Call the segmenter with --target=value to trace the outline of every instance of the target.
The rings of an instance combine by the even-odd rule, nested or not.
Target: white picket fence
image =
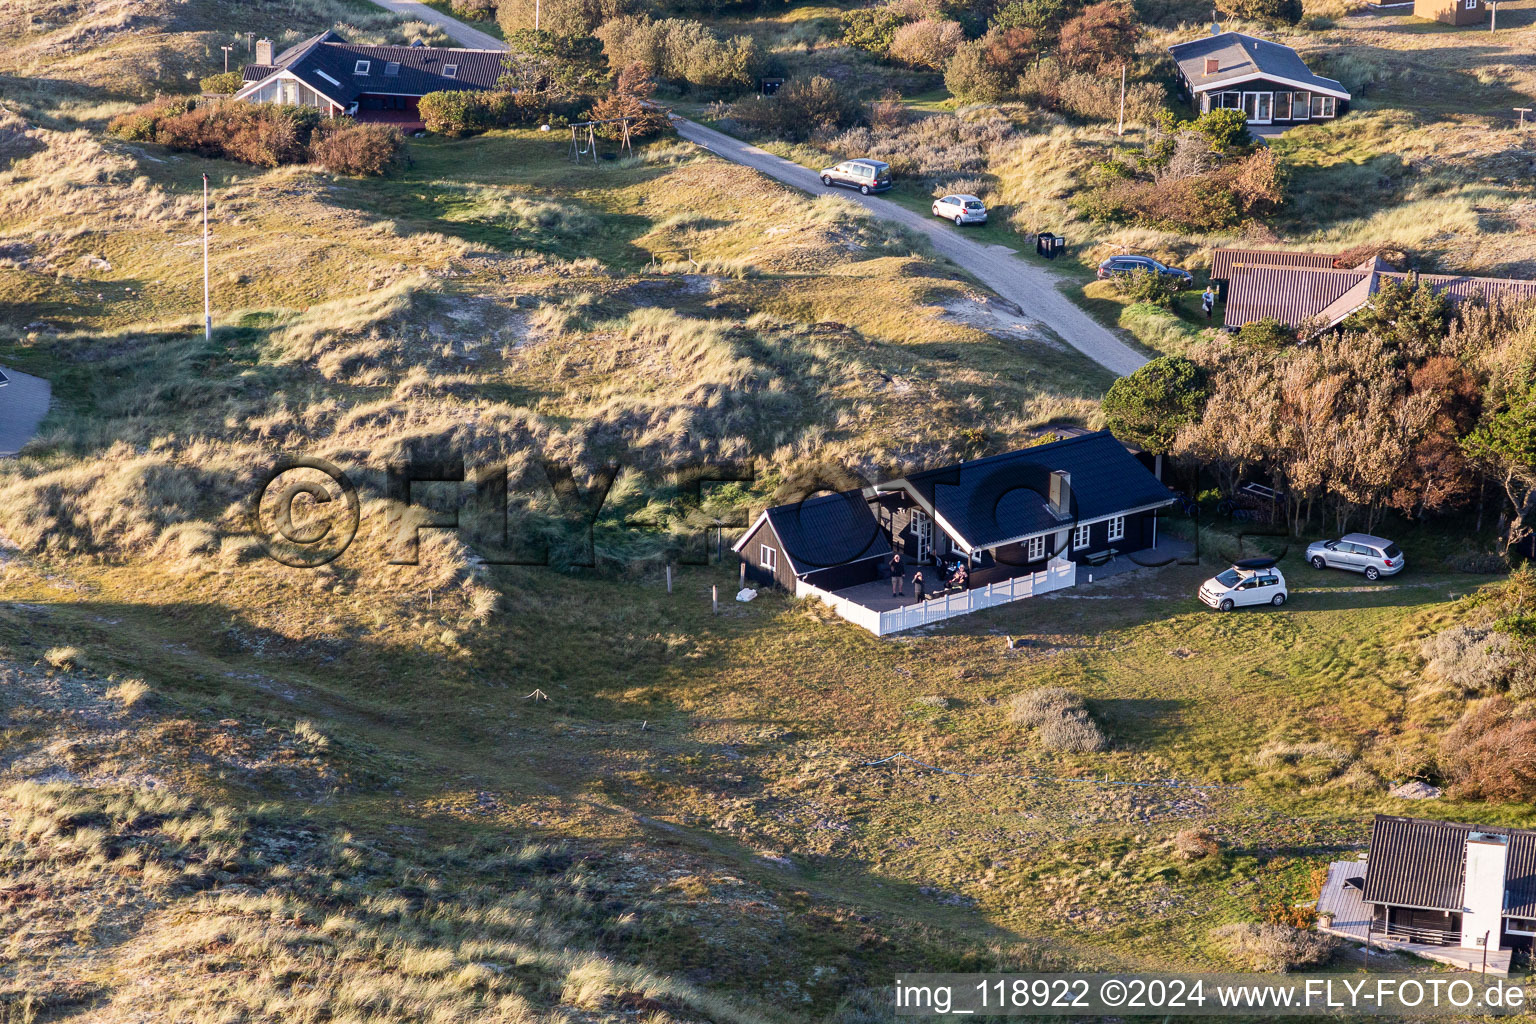
[[[965,591],[951,593],[881,612],[801,581],[797,583],[796,597],[816,597],[831,607],[843,618],[876,634],[882,636],[1072,586],[1076,583],[1076,562],[1059,558],[1051,561],[1045,570],[1000,581]]]

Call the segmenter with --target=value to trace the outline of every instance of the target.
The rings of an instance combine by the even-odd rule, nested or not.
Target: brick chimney
[[[273,41],[267,37],[257,41],[255,45],[255,64],[269,66],[273,64]]]
[[[1506,885],[1508,850],[1508,836],[1495,833],[1470,832],[1467,837],[1465,848],[1464,885],[1461,943],[1462,948],[1473,949],[1482,947],[1485,937],[1490,951],[1499,949]]]
[[[1049,494],[1049,500],[1051,511],[1058,519],[1071,519],[1071,492],[1070,473],[1062,470],[1053,470],[1050,477]]]
[[[1216,74],[1220,68],[1220,63],[1218,58],[1212,57],[1206,57],[1204,64],[1204,75],[1211,75]]]

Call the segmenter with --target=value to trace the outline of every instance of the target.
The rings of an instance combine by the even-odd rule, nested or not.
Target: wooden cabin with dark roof
[[[1078,565],[1093,567],[1157,546],[1157,514],[1177,499],[1135,455],[1107,431],[1097,431],[994,456],[913,473],[858,490],[827,494],[766,509],[734,546],[748,578],[763,584],[776,584],[800,596],[821,596],[848,618],[880,634],[911,626],[910,617],[878,591],[892,553],[900,550],[909,570],[924,568],[930,594],[941,592],[939,566],[964,562],[969,575],[962,592],[946,591],[946,617],[1074,583]]]
[[[1236,32],[1215,31],[1211,35],[1170,46],[1182,90],[1201,113],[1222,108],[1244,110],[1249,127],[1263,133],[1310,122],[1332,120],[1346,112],[1351,95],[1340,82],[1314,74],[1293,48],[1276,42]]]
[[[243,85],[232,98],[247,102],[272,102],[315,107],[330,116],[351,115],[362,121],[378,121],[420,127],[418,104],[421,97],[436,91],[495,89],[503,71],[504,54],[499,51],[423,46],[373,46],[354,44],[329,30],[274,55],[272,41],[264,38],[256,43],[255,61],[242,69]]]

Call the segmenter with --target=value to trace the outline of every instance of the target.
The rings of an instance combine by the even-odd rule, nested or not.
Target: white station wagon
[[[967,194],[946,195],[932,203],[932,212],[934,216],[950,220],[959,226],[969,223],[987,223],[987,211],[983,202],[975,196]]]
[[[1283,574],[1275,566],[1276,560],[1272,558],[1256,558],[1241,561],[1202,584],[1199,593],[1200,601],[1213,608],[1225,612],[1241,606],[1261,605],[1282,606],[1288,598],[1288,589]]]

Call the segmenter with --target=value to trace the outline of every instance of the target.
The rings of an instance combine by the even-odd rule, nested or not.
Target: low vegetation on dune
[[[50,380],[55,402],[36,439],[0,466],[0,908],[10,936],[0,1018],[735,1022],[855,1024],[888,1018],[890,978],[911,970],[1294,969],[1328,966],[1336,943],[1306,930],[1322,863],[1358,854],[1375,811],[1519,824],[1536,789],[1532,579],[1509,569],[1533,498],[1529,310],[1470,304],[1453,314],[1414,290],[1390,290],[1325,343],[1302,346],[1271,323],[1218,343],[1188,318],[1188,297],[1148,277],[1088,287],[1091,304],[1172,353],[1119,382],[956,272],[917,238],[835,196],[805,197],[666,135],[664,118],[627,153],[574,165],[563,121],[595,111],[654,118],[674,103],[814,165],[857,152],[891,160],[915,209],[952,190],[982,195],[995,212],[980,238],[1018,249],[1020,231],[1064,230],[1080,265],[1115,247],[1185,258],[1215,240],[1311,240],[1343,249],[1387,235],[1404,260],[1449,261],[1472,229],[1492,238],[1465,266],[1521,266],[1520,168],[1476,112],[1452,126],[1403,111],[1424,35],[1366,33],[1281,0],[1247,0],[1222,16],[1257,19],[1361,92],[1356,114],[1256,149],[1228,118],[1168,117],[1162,48],[1208,14],[1169,4],[878,4],[860,9],[589,3],[510,0],[444,2],[508,38],[517,93],[445,94],[403,156],[380,129],[190,99],[244,30],[287,44],[333,26],[355,42],[443,41],[360,0],[74,4],[27,0],[0,18],[0,363]],[[1296,552],[1231,520],[1168,515],[1163,536],[1199,541],[1204,564],[1172,563],[881,640],[771,588],[738,602],[732,533],[770,501],[1039,442],[1058,424],[1116,429],[1213,507],[1194,462],[1229,485],[1278,466],[1284,517],[1295,532],[1393,524],[1414,575],[1378,590],[1309,569]],[[318,568],[284,565],[266,481],[282,457],[303,454],[340,466],[358,493],[356,539]],[[1267,613],[1210,615],[1191,596],[1206,576],[1257,548],[1280,556],[1295,599]],[[203,336],[201,199],[208,178],[213,337]],[[408,462],[450,479],[412,482],[413,511],[397,501]],[[299,499],[292,522],[312,526],[341,504]],[[1116,134],[1119,62],[1129,62],[1126,136]],[[1312,194],[1326,173],[1346,185],[1335,209]],[[1469,76],[1432,52],[1423,57],[1444,84]],[[1391,794],[1405,781],[1440,795],[1415,805]],[[1506,85],[1480,83],[1472,98],[1503,101]],[[774,97],[753,95],[762,77],[788,78]]]

